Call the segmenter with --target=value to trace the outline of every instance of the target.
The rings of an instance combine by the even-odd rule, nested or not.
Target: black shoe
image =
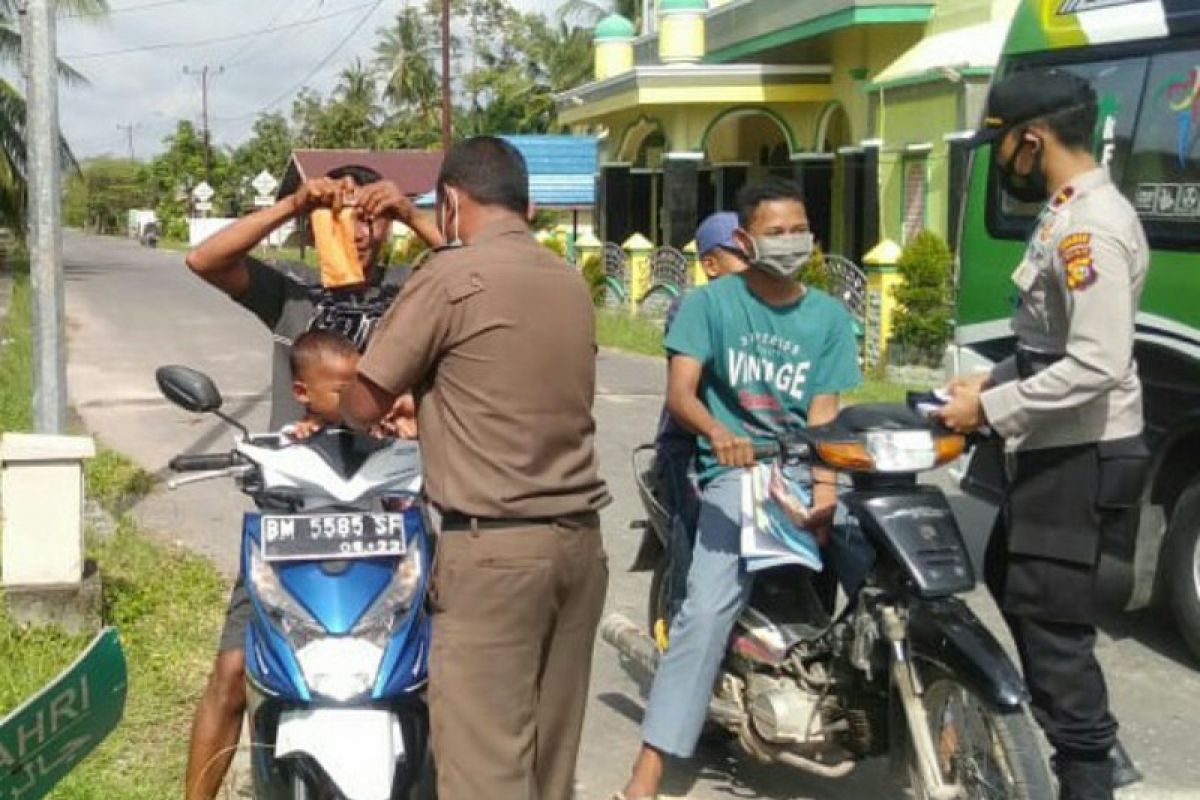
[[[1083,760],[1067,759],[1060,756],[1054,760],[1054,767],[1059,779],[1059,800],[1114,800],[1113,789],[1113,764],[1111,758],[1102,758],[1098,760]]]
[[[1114,745],[1109,756],[1113,766],[1113,789],[1120,789],[1140,782],[1145,778],[1133,762],[1131,758],[1119,740]]]

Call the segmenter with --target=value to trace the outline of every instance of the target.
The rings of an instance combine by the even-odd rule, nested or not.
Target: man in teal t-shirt
[[[851,317],[840,303],[821,291],[803,286],[796,276],[814,249],[800,189],[790,182],[772,179],[746,187],[739,195],[739,243],[748,255],[752,268],[693,291],[684,302],[665,341],[671,357],[667,407],[677,422],[697,434],[702,502],[686,600],[671,625],[668,649],[660,661],[643,722],[643,744],[622,797],[634,800],[655,797],[663,772],[663,753],[690,758],[699,737],[728,637],[750,594],[752,581],[740,558],[741,479],[744,467],[754,465],[754,442],[770,442],[778,433],[832,421],[838,411],[838,395],[861,383]],[[815,468],[810,530],[824,542],[837,502],[833,475]]]

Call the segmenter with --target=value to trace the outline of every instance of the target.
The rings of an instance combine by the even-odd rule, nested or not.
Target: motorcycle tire
[[[1038,728],[1025,709],[1014,711],[997,708],[952,675],[939,670],[926,670],[921,679],[925,687],[923,700],[943,778],[947,782],[964,784],[963,800],[1044,800],[1056,796],[1049,766],[1040,749]],[[910,748],[909,774],[916,800],[927,800],[930,795],[926,792]],[[981,728],[989,734],[982,747],[962,748],[961,733],[978,733]],[[965,725],[950,727],[944,723],[955,721],[955,713],[965,719]],[[966,713],[969,707],[974,713]]]
[[[1175,505],[1168,526],[1163,560],[1169,603],[1178,628],[1194,657],[1200,660],[1200,480],[1194,480],[1182,493]]]

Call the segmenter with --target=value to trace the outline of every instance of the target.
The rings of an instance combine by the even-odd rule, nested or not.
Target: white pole
[[[24,48],[28,54],[24,61],[27,68],[26,82],[27,122],[26,129],[33,338],[34,429],[40,433],[63,434],[66,428],[66,390],[62,248],[60,220],[61,159],[58,111],[56,39],[53,0],[27,0]]]

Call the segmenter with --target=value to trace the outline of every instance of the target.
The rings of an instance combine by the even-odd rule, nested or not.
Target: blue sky
[[[307,84],[324,92],[333,84],[339,71],[357,56],[369,61],[377,29],[387,24],[404,0],[383,0],[375,11],[370,0],[109,0],[114,13],[106,20],[64,19],[59,21],[58,53],[89,78],[90,87],[60,89],[60,122],[78,155],[127,154],[126,132],[117,126],[134,125],[134,150],[139,159],[154,153],[179,118],[200,119],[201,100],[200,79],[184,73],[184,67],[225,66],[225,72],[211,77],[209,99],[214,143],[234,144],[245,138],[256,113],[282,94],[287,96],[270,110],[290,111],[292,89],[314,70],[322,59],[333,54],[326,66],[314,74]],[[279,26],[292,26],[262,35],[193,46],[179,44],[232,36]],[[512,0],[517,7],[546,11],[556,8],[562,0]],[[162,44],[173,46],[105,56],[112,51]],[[335,52],[335,46],[360,24],[359,32]]]

